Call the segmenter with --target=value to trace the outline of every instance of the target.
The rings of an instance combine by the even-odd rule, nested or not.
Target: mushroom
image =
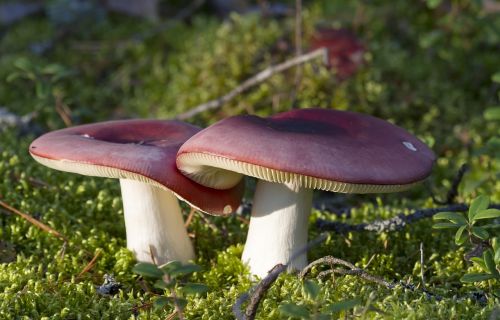
[[[199,185],[188,179],[177,170],[175,163],[175,156],[181,144],[201,129],[179,121],[157,120],[120,120],[77,126],[48,133],[33,141],[29,150],[34,159],[45,166],[58,170],[88,175],[120,179],[127,239],[127,246],[135,255],[139,261],[152,262],[152,254],[159,265],[175,259],[184,262],[194,258],[194,251],[183,222],[181,211],[177,198],[185,201],[199,210],[216,215],[228,215],[238,207],[243,191],[243,183],[237,184],[227,190],[216,190]]]
[[[278,263],[287,264],[289,270],[305,268],[307,261],[306,252],[291,261],[292,255],[307,244],[308,217],[311,211],[313,189],[346,193],[366,193],[393,192],[405,190],[428,176],[435,159],[433,152],[423,143],[403,129],[375,117],[352,112],[321,109],[304,109],[286,112],[267,118],[252,116],[237,116],[225,119],[199,132],[183,144],[177,155],[177,165],[181,172],[204,186],[222,189],[234,187],[246,175],[259,178],[255,191],[250,224],[242,260],[249,265],[252,274],[262,277]]]

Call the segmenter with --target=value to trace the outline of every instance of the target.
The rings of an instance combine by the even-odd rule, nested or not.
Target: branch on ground
[[[356,232],[367,231],[380,233],[385,232],[397,231],[402,229],[407,225],[426,218],[429,218],[440,212],[464,212],[468,210],[469,205],[462,203],[437,208],[419,209],[408,215],[401,213],[392,218],[384,220],[377,220],[370,223],[350,224],[340,222],[330,221],[322,219],[317,219],[316,224],[317,228],[323,231],[332,231],[338,233]],[[490,204],[489,208],[500,209],[500,204]]]
[[[176,117],[179,120],[186,120],[203,112],[220,108],[222,106],[250,88],[263,82],[275,74],[282,72],[288,69],[305,63],[318,57],[322,57],[325,65],[328,57],[327,49],[321,48],[311,52],[295,57],[280,64],[269,67],[253,76],[245,81],[227,94],[221,97],[199,105],[186,112],[181,114]]]

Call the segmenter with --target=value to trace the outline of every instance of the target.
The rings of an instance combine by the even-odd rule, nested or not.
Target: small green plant
[[[314,319],[318,320],[327,319],[331,319],[333,314],[338,314],[339,312],[351,309],[360,303],[360,299],[351,299],[325,305],[325,301],[320,297],[321,290],[319,284],[312,280],[304,280],[302,287],[302,291],[306,304],[282,303],[279,307],[279,311],[282,316],[303,319]]]
[[[434,216],[434,220],[448,220],[448,222],[442,222],[434,224],[432,228],[439,229],[457,229],[455,236],[455,243],[458,245],[464,245],[468,239],[470,244],[486,248],[480,256],[475,256],[470,259],[473,263],[481,268],[485,272],[477,273],[469,273],[464,275],[460,280],[463,282],[477,282],[495,279],[500,280],[500,245],[497,237],[491,237],[490,233],[494,230],[500,227],[500,225],[493,220],[500,217],[500,210],[491,208],[488,208],[489,204],[489,198],[483,195],[474,199],[471,203],[467,215],[457,212],[443,212],[439,213]]]
[[[195,264],[183,264],[178,261],[172,261],[160,266],[154,264],[141,262],[134,266],[133,271],[138,274],[151,279],[154,280],[154,287],[164,291],[165,295],[161,295],[157,297],[153,304],[155,309],[162,309],[169,305],[174,305],[178,313],[182,313],[183,310],[187,303],[185,296],[205,293],[208,289],[205,284],[186,282],[182,281],[183,278],[195,272],[201,271],[201,267]]]

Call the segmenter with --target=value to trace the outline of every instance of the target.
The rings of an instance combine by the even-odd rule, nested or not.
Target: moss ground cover
[[[185,23],[178,22],[156,33],[153,23],[111,15],[90,26],[69,28],[59,26],[45,16],[30,17],[0,31],[0,106],[18,115],[37,112],[28,130],[13,127],[0,130],[0,200],[43,222],[66,237],[67,243],[6,210],[0,209],[0,319],[163,319],[174,311],[173,304],[159,310],[149,307],[161,292],[131,270],[136,263],[125,247],[125,231],[118,183],[113,180],[85,177],[50,170],[35,163],[28,155],[28,145],[38,132],[60,128],[66,125],[128,117],[168,118],[226,93],[248,77],[293,55],[293,18],[268,19],[252,15],[232,15],[223,22],[202,10]],[[200,114],[189,121],[204,126],[230,115],[245,113],[265,115],[289,109],[293,102],[300,107],[316,106],[364,112],[390,120],[414,133],[429,144],[439,157],[429,182],[402,194],[350,196],[316,194],[317,199],[330,196],[338,206],[333,213],[315,209],[310,219],[310,239],[320,234],[315,225],[316,218],[355,223],[391,218],[401,212],[436,206],[430,196],[444,197],[461,163],[469,163],[470,169],[460,186],[457,201],[468,203],[478,195],[487,195],[493,203],[500,203],[500,165],[498,150],[499,121],[484,112],[500,105],[500,90],[498,49],[500,45],[500,15],[485,12],[480,3],[459,0],[410,2],[308,1],[303,12],[305,44],[317,25],[352,28],[367,48],[362,68],[352,77],[342,82],[318,62],[305,64],[300,89],[295,96],[294,69],[276,75],[216,111]],[[498,280],[470,283],[459,282],[464,274],[481,270],[463,259],[470,248],[454,244],[454,230],[433,230],[433,220],[425,219],[396,232],[332,234],[326,243],[310,250],[309,261],[328,255],[345,259],[386,280],[400,280],[420,284],[420,247],[423,242],[426,287],[444,298],[440,301],[400,287],[390,290],[354,276],[338,276],[315,280],[319,269],[307,277],[318,282],[320,290],[315,299],[326,304],[359,297],[361,303],[354,311],[366,318],[390,318],[487,319],[500,301],[492,292],[499,289]],[[184,312],[187,319],[233,319],[231,308],[237,297],[253,285],[240,261],[247,225],[241,216],[222,218],[195,215],[189,227],[198,257],[194,262],[203,268],[188,279],[209,286],[206,293],[188,296]],[[281,319],[280,304],[291,303],[311,307],[316,304],[302,289],[302,282],[294,275],[282,274],[270,288],[256,313],[258,319]],[[97,293],[105,274],[112,274],[122,287],[116,295],[107,296]],[[98,252],[94,265],[86,272],[82,272]],[[253,182],[248,182],[248,196],[252,194]]]

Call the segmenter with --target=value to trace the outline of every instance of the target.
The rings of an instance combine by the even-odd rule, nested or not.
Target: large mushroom
[[[225,119],[198,133],[183,144],[177,155],[177,165],[181,172],[204,186],[220,189],[232,188],[240,182],[243,175],[259,178],[255,192],[248,235],[242,259],[249,264],[251,273],[263,277],[274,266],[279,263],[288,264],[288,269],[302,269],[307,263],[306,253],[291,261],[291,256],[307,243],[308,218],[311,210],[312,194],[313,189],[347,193],[368,193],[393,192],[405,190],[428,176],[435,158],[433,153],[426,145],[403,129],[375,117],[351,112],[321,109],[305,109],[286,112],[267,118],[252,116],[237,116]]]
[[[29,150],[34,159],[45,166],[58,170],[88,175],[120,179],[126,229],[127,245],[139,261],[152,262],[152,256],[161,264],[172,260],[187,261],[194,258],[193,247],[185,229],[179,204],[177,198],[182,199],[201,211],[217,215],[228,215],[238,207],[243,191],[243,183],[236,184],[227,190],[216,190],[202,186],[188,179],[177,170],[175,163],[176,154],[181,144],[201,129],[179,121],[159,120],[120,120],[77,126],[48,133],[33,141]]]

